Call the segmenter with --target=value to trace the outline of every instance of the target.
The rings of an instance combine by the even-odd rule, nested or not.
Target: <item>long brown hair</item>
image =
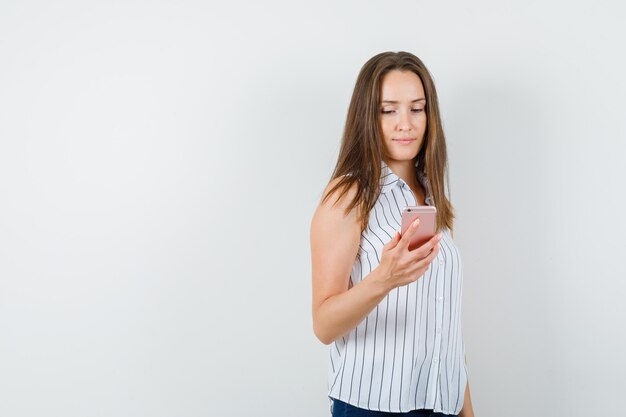
[[[454,210],[446,194],[448,180],[446,143],[440,116],[437,94],[432,77],[423,62],[412,53],[402,52],[386,52],[375,55],[364,64],[358,76],[349,107],[337,163],[330,179],[341,178],[324,196],[322,202],[329,198],[335,191],[340,191],[339,199],[356,183],[356,194],[346,210],[346,214],[356,207],[362,231],[366,228],[370,211],[374,206],[381,192],[382,135],[379,123],[381,80],[390,70],[413,71],[421,80],[425,91],[427,124],[422,145],[417,156],[417,166],[428,178],[437,213],[437,232],[446,227],[452,231],[453,227]]]

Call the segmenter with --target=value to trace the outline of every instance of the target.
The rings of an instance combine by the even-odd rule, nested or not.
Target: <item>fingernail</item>
[[[419,224],[420,220],[419,218],[417,219],[413,222],[413,227],[415,227]]]

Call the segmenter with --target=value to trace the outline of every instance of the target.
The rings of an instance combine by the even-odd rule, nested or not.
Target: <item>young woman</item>
[[[462,267],[459,253],[452,239],[453,209],[446,195],[447,153],[434,83],[424,64],[415,56],[406,52],[385,52],[372,57],[360,70],[351,100],[337,164],[311,223],[313,323],[316,336],[325,344],[330,344],[329,389],[333,416],[432,416],[457,415],[473,417],[461,327]],[[423,245],[409,250],[410,237],[420,226],[415,221],[404,235],[400,235],[401,211],[405,206],[434,205],[437,209],[437,234]]]

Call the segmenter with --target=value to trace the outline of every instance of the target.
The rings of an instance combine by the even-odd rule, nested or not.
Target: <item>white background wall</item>
[[[423,59],[433,74],[439,90],[449,148],[452,198],[458,214],[455,237],[465,262],[464,325],[470,381],[477,417],[618,415],[623,409],[626,340],[624,191],[626,139],[623,4],[617,1],[328,2],[74,1],[0,1],[0,416],[326,416],[326,348],[313,337],[310,313],[309,221],[334,165],[350,96],[359,68],[374,54],[388,50],[409,50]]]

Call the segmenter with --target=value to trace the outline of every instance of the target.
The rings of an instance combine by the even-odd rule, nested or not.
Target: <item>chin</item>
[[[398,149],[398,147],[393,144],[395,146],[388,147],[385,152],[388,158],[397,161],[404,161],[413,160],[418,154],[420,150],[420,146],[410,147],[406,147],[403,149]]]
[[[418,155],[419,149],[408,150],[408,149],[403,152],[398,152],[394,155],[394,159],[399,160],[411,160],[415,158]]]

